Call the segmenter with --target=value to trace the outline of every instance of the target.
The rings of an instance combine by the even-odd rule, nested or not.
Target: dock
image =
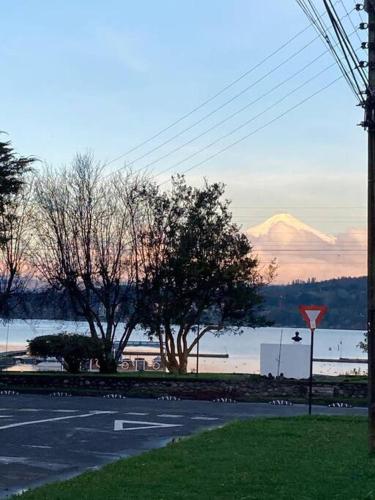
[[[342,358],[314,358],[313,361],[316,362],[322,362],[337,363],[341,363],[362,364],[367,364],[368,360],[364,358],[344,358],[340,357]]]

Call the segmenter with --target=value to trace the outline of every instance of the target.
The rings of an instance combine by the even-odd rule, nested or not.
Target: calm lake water
[[[260,365],[260,343],[278,343],[287,344],[294,343],[291,339],[297,329],[272,327],[272,328],[245,329],[242,335],[223,334],[218,337],[209,332],[200,342],[200,353],[208,353],[229,354],[229,359],[210,359],[200,358],[199,365],[199,372],[259,373]],[[79,322],[36,320],[15,320],[8,325],[0,324],[0,351],[9,350],[26,346],[27,340],[39,335],[55,333],[64,331],[86,333],[88,328],[85,323]],[[364,358],[367,356],[356,346],[363,338],[363,331],[349,330],[323,330],[316,330],[314,348],[314,358]],[[335,375],[349,373],[354,369],[362,372],[367,371],[367,364],[319,363],[314,363],[314,373]],[[310,344],[310,332],[306,329],[298,329],[302,338],[301,344]],[[136,331],[131,340],[147,340],[142,331]],[[197,362],[193,358],[189,364],[189,370],[194,370]]]

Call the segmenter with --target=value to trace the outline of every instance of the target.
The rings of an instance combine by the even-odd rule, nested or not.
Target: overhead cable
[[[292,106],[282,113],[240,138],[219,150],[208,157],[194,164],[186,170],[181,173],[184,174],[200,166],[221,154],[252,136],[271,125],[307,102],[324,91],[331,87],[336,83],[344,77],[341,75],[307,97],[303,99],[296,104]],[[157,176],[161,175],[171,168],[161,172],[156,175]],[[164,184],[170,181],[168,180],[164,181],[159,184],[160,185]]]
[[[260,61],[251,67],[234,80],[230,82],[217,92],[189,111],[168,125],[149,137],[143,141],[127,150],[126,152],[106,162],[103,167],[107,166],[125,157],[131,153],[139,149],[153,140],[157,138],[167,131],[174,127],[213,101],[246,77],[282,51],[298,38],[306,32],[314,25],[311,21],[306,27],[299,31]],[[320,18],[327,15],[326,11],[321,13]]]

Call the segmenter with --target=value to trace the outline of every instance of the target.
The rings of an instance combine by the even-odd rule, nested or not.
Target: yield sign
[[[181,424],[171,424],[156,422],[135,421],[129,420],[114,420],[114,431],[129,431],[145,429],[167,428],[174,427],[178,427],[183,425]]]
[[[320,322],[327,311],[328,310],[326,306],[319,306],[313,305],[309,306],[301,305],[299,309],[302,315],[308,326],[312,330],[314,330]]]

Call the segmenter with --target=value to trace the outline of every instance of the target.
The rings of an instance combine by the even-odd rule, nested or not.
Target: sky
[[[91,151],[101,163],[111,162],[105,169],[109,173],[128,164],[135,170],[146,168],[166,188],[171,173],[185,172],[189,182],[198,185],[205,179],[226,183],[226,196],[231,200],[235,220],[246,229],[280,212],[290,213],[321,231],[335,235],[366,226],[366,133],[357,125],[362,119],[362,111],[342,79],[281,118],[276,118],[335,80],[340,74],[322,43],[310,27],[281,50],[261,64],[264,59],[306,27],[308,22],[294,0],[259,2],[252,0],[137,0],[84,0],[76,1],[14,0],[3,3],[0,24],[1,67],[0,90],[1,99],[0,130],[6,131],[18,152],[36,156],[42,161],[57,166],[68,164],[77,152]],[[134,148],[202,104],[246,72],[246,76],[186,118],[138,149]],[[248,138],[208,161],[209,157],[249,133]],[[357,12],[351,12],[350,18],[355,26],[360,20]],[[341,0],[337,4],[340,15],[346,16]],[[352,0],[342,0],[350,12],[353,6]],[[353,34],[353,44],[357,49],[361,41]],[[343,19],[351,33],[349,17]],[[224,140],[219,138],[240,127]],[[316,3],[323,12],[321,0]],[[231,118],[227,117],[246,107]]]

